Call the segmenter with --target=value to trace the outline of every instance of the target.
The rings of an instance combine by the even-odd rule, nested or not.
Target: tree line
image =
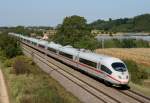
[[[121,40],[115,39],[111,39],[113,40],[109,40],[99,41],[98,49],[99,48],[149,48],[150,47],[150,43],[146,41],[142,40],[130,39],[125,39]]]
[[[145,14],[137,16],[136,16],[132,18],[123,18],[111,20],[113,19],[109,18],[109,20],[104,20],[100,19],[93,22],[88,25],[93,29],[96,29],[105,31],[116,32],[150,32],[150,14]]]

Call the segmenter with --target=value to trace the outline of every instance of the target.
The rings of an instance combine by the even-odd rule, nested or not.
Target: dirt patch
[[[4,79],[3,74],[0,68],[0,103],[9,103],[9,100],[6,86]]]

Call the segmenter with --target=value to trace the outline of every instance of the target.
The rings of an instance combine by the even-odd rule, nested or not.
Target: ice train
[[[11,33],[9,33],[9,35],[15,36],[21,40],[21,42],[32,45],[33,47],[37,47],[41,49],[44,49],[45,53],[50,56],[67,64],[82,70],[83,71],[87,72],[87,73],[92,75],[105,81],[105,83],[109,84],[110,85],[115,85],[124,86],[128,85],[129,79],[129,73],[127,67],[123,61],[118,58],[115,58],[113,57],[100,54],[92,53],[94,52],[89,52],[82,50],[77,49],[72,47],[73,46],[63,46],[59,44],[53,43],[55,42],[50,42],[50,43],[46,41],[33,38],[24,36],[19,34]]]

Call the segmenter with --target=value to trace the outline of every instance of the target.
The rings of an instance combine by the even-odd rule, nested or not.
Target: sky
[[[98,19],[103,19],[107,20],[110,18],[114,19],[128,17],[133,17],[141,14],[150,13],[150,0],[0,0],[0,26],[15,26],[19,25],[26,26],[55,26],[62,23],[63,20],[66,16],[77,15],[85,17],[87,19],[88,23],[92,22]]]

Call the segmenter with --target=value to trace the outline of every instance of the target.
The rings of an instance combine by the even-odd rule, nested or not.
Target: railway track
[[[81,87],[81,88],[85,90],[99,100],[104,103],[150,103],[150,99],[147,97],[140,95],[137,93],[133,92],[130,90],[124,90],[126,91],[118,90],[113,89],[115,88],[104,87],[104,85],[99,85],[102,83],[97,83],[97,81],[89,79],[89,76],[87,80],[84,79],[72,72],[69,72],[68,69],[64,69],[64,65],[63,67],[61,63],[56,63],[56,61],[51,59],[43,54],[44,52],[41,53],[39,49],[38,51],[37,48],[34,48],[26,44],[27,45],[22,44],[23,49],[29,52],[33,57],[33,55],[37,57],[40,61],[44,63],[50,67],[54,69],[53,70],[58,72],[62,75],[69,79],[69,80],[73,82],[77,85]],[[112,94],[105,91],[111,91],[115,93],[116,93],[116,95],[109,95]],[[89,80],[91,80],[91,82],[87,81]],[[100,88],[100,86],[102,87],[104,88]],[[119,96],[117,97],[117,93]],[[72,70],[74,69],[69,69]],[[97,85],[92,85],[95,84]],[[122,95],[122,99],[121,97]]]
[[[129,90],[125,90],[125,91],[120,90],[120,92],[126,95],[127,95],[132,98],[135,99],[141,103],[150,103],[150,98],[146,96],[144,96],[144,95],[134,91],[130,89]]]

